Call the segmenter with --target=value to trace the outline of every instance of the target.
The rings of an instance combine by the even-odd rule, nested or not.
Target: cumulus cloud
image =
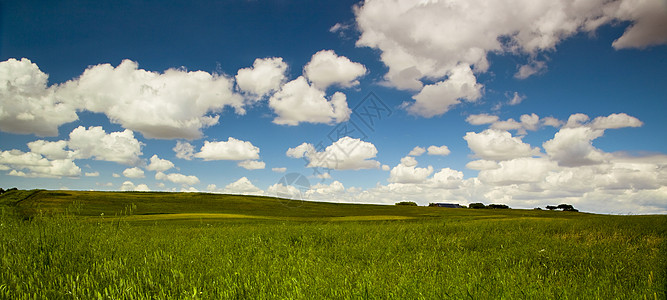
[[[512,106],[520,104],[526,97],[525,95],[521,95],[517,92],[514,92],[512,97],[508,102],[507,104]]]
[[[189,186],[192,185],[197,184],[200,182],[198,178],[196,176],[192,175],[185,175],[178,173],[174,173],[166,174],[162,172],[157,172],[154,179],[164,181],[169,181],[177,184],[181,184],[185,186]]]
[[[124,181],[120,187],[121,192],[122,191],[150,191],[150,189],[146,184],[142,184],[136,185],[132,182],[130,181]]]
[[[244,161],[240,161],[237,165],[244,168],[248,170],[252,170],[263,169],[265,168],[265,164],[263,161],[249,160],[245,160]]]
[[[471,161],[466,164],[466,168],[474,170],[490,170],[499,168],[499,164],[495,161],[485,160],[474,160],[476,161]]]
[[[596,129],[615,129],[629,127],[640,127],[644,124],[640,120],[634,117],[628,115],[624,113],[617,114],[612,114],[608,116],[604,116],[596,117],[590,124],[591,128]]]
[[[408,155],[413,156],[419,156],[425,153],[426,151],[426,149],[422,147],[417,146],[411,150],[408,154]]]
[[[240,90],[249,94],[258,99],[279,89],[286,79],[285,74],[287,70],[287,65],[282,58],[276,57],[272,58],[256,59],[251,68],[245,68],[238,70],[236,77],[235,76],[237,84]]]
[[[259,159],[259,155],[260,149],[248,141],[244,141],[229,137],[227,141],[215,142],[206,141],[199,152],[194,155],[195,157],[203,159],[207,161],[216,160],[252,160]]]
[[[60,159],[50,160],[37,153],[27,152],[23,152],[19,150],[0,151],[0,170],[10,170],[9,175],[13,176],[28,177],[60,178],[63,177],[77,177],[81,175],[81,169],[70,159]],[[22,171],[26,169],[27,173]]]
[[[444,145],[442,146],[435,146],[433,145],[428,147],[428,155],[435,155],[446,156],[450,154],[451,153],[448,147]]]
[[[480,133],[468,132],[464,137],[468,144],[468,147],[474,152],[475,156],[485,160],[509,160],[515,158],[539,155],[540,151],[539,148],[534,148],[524,142],[518,137],[513,137],[510,132],[492,129],[488,129]]]
[[[240,114],[244,113],[244,99],[233,92],[233,81],[225,76],[199,71],[188,71],[181,69],[170,69],[160,73],[139,69],[137,63],[129,60],[124,60],[116,68],[109,64],[102,64],[89,67],[80,77],[59,86],[57,94],[76,103],[76,107],[94,112],[106,114],[110,121],[131,130],[141,132],[146,138],[169,139],[196,139],[202,136],[201,130],[219,123],[219,111],[228,106],[232,107]]]
[[[78,120],[76,112],[76,106],[66,102],[56,94],[57,87],[47,87],[48,75],[42,72],[37,65],[25,58],[18,60],[12,58],[0,63],[0,112],[0,131],[23,134],[34,134],[40,136],[57,136],[60,125]]]
[[[144,178],[144,171],[141,169],[137,167],[132,167],[134,168],[128,168],[126,169],[122,172],[123,176],[127,177],[128,178]]]
[[[514,77],[518,79],[525,79],[536,74],[540,74],[546,71],[547,67],[546,62],[542,61],[532,60],[527,64],[521,65],[518,70],[515,74]],[[514,97],[510,102],[510,103],[514,101]],[[519,103],[522,99],[518,101]]]
[[[560,165],[573,167],[574,166],[592,165],[602,163],[609,159],[609,156],[592,145],[592,141],[602,136],[604,132],[603,130],[597,130],[586,127],[577,127],[575,128],[562,128],[555,134],[554,138],[544,143],[543,146],[547,154]]]
[[[269,105],[277,115],[273,122],[280,125],[288,125],[295,126],[302,122],[331,124],[340,123],[348,120],[351,113],[347,103],[345,94],[338,92],[334,93],[329,100],[326,99],[325,92],[310,85],[302,75],[296,79],[287,83],[269,99]]]
[[[153,155],[150,159],[150,163],[149,164],[146,168],[147,170],[152,171],[164,172],[174,167],[174,165],[171,161],[164,159],[160,159],[157,155]]]
[[[260,195],[265,192],[254,185],[252,183],[248,178],[242,177],[236,181],[226,185],[224,189],[223,189],[218,192],[232,194],[255,195]],[[218,191],[215,189],[215,185],[209,187],[209,191]]]
[[[193,145],[187,142],[179,141],[178,140],[174,148],[172,149],[175,153],[176,157],[181,159],[190,160],[194,157],[194,153],[195,149]]]
[[[276,167],[272,168],[272,171],[278,173],[282,173],[286,172],[287,168],[285,167]]]
[[[418,168],[416,158],[409,156],[407,156],[401,159],[401,163],[394,167],[390,172],[390,176],[388,181],[394,183],[423,183],[433,172],[433,167],[429,166],[426,168]]]
[[[347,57],[339,56],[332,50],[321,50],[313,55],[310,61],[304,68],[304,74],[313,85],[316,88],[323,90],[332,85],[337,85],[341,87],[347,88],[355,86],[359,84],[358,78],[366,74],[367,70],[362,64],[350,61]]]
[[[99,177],[100,173],[96,171],[94,172],[86,172],[84,175],[87,177]]]
[[[312,200],[337,201],[345,198],[346,190],[344,186],[341,182],[337,181],[333,181],[332,183],[328,184],[319,183],[312,186],[304,193],[305,198]]]
[[[381,163],[373,159],[377,154],[377,148],[371,143],[345,136],[324,149],[324,151],[317,151],[312,144],[304,143],[294,148],[289,148],[286,152],[287,156],[295,158],[306,158],[309,162],[308,167],[319,167],[337,170],[353,170],[379,168]]]
[[[469,65],[462,64],[449,70],[448,79],[436,83],[424,86],[419,93],[411,97],[416,101],[413,103],[404,103],[403,105],[410,113],[426,117],[431,117],[444,114],[453,106],[460,103],[463,100],[473,102],[479,99],[482,95],[482,85],[478,83]]]
[[[143,144],[136,139],[133,132],[127,129],[121,132],[112,132],[108,134],[100,127],[92,127],[86,128],[81,125],[72,131],[69,136],[70,138],[66,145],[72,150],[74,159],[85,159],[92,158],[96,160],[109,161],[127,165],[135,165],[140,161],[139,157],[142,153],[141,148]]]
[[[544,180],[548,174],[548,172],[556,168],[556,164],[548,159],[544,158],[524,157],[499,162],[497,168],[481,170],[478,177],[482,182],[494,185],[505,185],[527,183],[536,183]]]
[[[453,169],[447,168],[443,168],[432,176],[426,183],[430,188],[445,189],[455,189],[460,188],[464,180],[464,176],[462,172]]]
[[[65,150],[67,146],[67,141],[62,140],[58,141],[52,142],[41,140],[30,142],[27,145],[31,151],[31,152],[43,155],[44,156],[49,159],[63,159],[72,158],[73,152]]]
[[[476,115],[471,115],[466,118],[466,122],[467,122],[472,125],[478,125],[489,124],[497,122],[499,119],[499,117],[494,115],[484,114],[478,114]]]
[[[361,33],[356,45],[380,49],[382,62],[389,68],[385,78],[388,84],[400,89],[419,91],[414,97],[415,102],[405,105],[410,112],[427,117],[442,114],[462,100],[473,101],[480,97],[481,87],[471,69],[478,73],[486,72],[489,68],[488,53],[519,55],[528,57],[528,61],[519,68],[516,78],[525,78],[546,69],[546,62],[538,59],[543,52],[552,50],[562,41],[581,32],[591,33],[603,25],[627,20],[631,24],[622,36],[612,43],[614,48],[638,48],[667,43],[667,9],[664,1],[606,0],[580,1],[561,0],[537,3],[530,0],[508,1],[459,0],[447,1],[413,1],[377,0],[366,1],[355,8],[356,24]],[[439,83],[424,86],[427,81]]]

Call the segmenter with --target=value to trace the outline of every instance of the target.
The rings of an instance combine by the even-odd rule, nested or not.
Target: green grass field
[[[665,299],[667,294],[667,216],[612,216],[553,211],[452,209],[432,207],[362,205],[304,202],[262,197],[181,193],[155,193],[48,191],[11,191],[0,196],[0,299],[15,299]]]

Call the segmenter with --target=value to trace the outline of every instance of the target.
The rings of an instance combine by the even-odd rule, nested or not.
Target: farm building
[[[431,206],[438,207],[451,208],[461,208],[463,207],[458,204],[446,203],[432,203],[428,205]]]

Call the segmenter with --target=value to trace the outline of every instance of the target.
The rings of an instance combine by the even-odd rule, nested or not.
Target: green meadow
[[[187,193],[50,191],[36,190],[28,191],[16,190],[0,195],[0,298],[5,299],[663,299],[667,298],[667,216],[612,216],[570,212],[496,209],[456,209],[432,207],[390,206],[309,202],[263,197]]]

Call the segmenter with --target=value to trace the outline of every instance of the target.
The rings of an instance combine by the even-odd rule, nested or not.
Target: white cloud
[[[121,176],[121,175],[116,173],[112,173],[112,177],[115,178],[120,178]]]
[[[563,126],[563,122],[553,117],[546,117],[542,119],[542,124],[545,126],[550,126],[556,128],[561,128],[559,127]]]
[[[381,163],[372,159],[376,157],[377,149],[372,143],[363,141],[345,136],[324,149],[324,151],[319,152],[310,144],[304,143],[294,148],[290,148],[286,151],[286,155],[290,157],[297,158],[305,157],[309,162],[308,167],[319,167],[337,170],[353,170],[379,168]]]
[[[419,156],[425,153],[426,151],[426,149],[422,147],[417,146],[411,150],[408,154],[408,155],[413,156]]]
[[[520,104],[526,97],[524,96],[526,95],[521,95],[517,92],[514,92],[512,97],[507,104],[512,106]]]
[[[52,142],[41,140],[30,142],[27,144],[31,151],[31,152],[43,155],[44,156],[49,159],[64,159],[71,158],[73,154],[71,151],[64,150],[67,146],[67,141],[62,140],[54,142]]]
[[[612,46],[616,49],[631,48],[643,48],[654,45],[667,44],[667,38],[667,4],[663,1],[657,1],[627,0],[621,2],[616,13],[616,18],[625,21],[631,21],[634,23],[627,28],[622,36],[613,42]]]
[[[492,129],[488,129],[480,133],[468,132],[464,137],[468,144],[468,147],[474,152],[476,157],[487,160],[509,160],[514,158],[538,155],[540,153],[539,148],[533,148],[528,144],[522,142],[521,138],[512,136],[510,132]]]
[[[150,159],[150,163],[146,168],[147,170],[152,171],[164,172],[174,167],[174,165],[171,161],[164,159],[160,159],[157,155],[153,155]]]
[[[463,100],[473,102],[479,99],[482,95],[482,85],[478,83],[469,65],[462,64],[449,70],[447,75],[447,79],[436,83],[424,86],[419,93],[411,97],[416,101],[413,103],[405,103],[403,104],[410,113],[426,117],[431,117],[444,114],[453,106],[460,103]]]
[[[144,171],[141,169],[137,167],[132,167],[134,168],[128,168],[126,169],[122,172],[123,176],[127,177],[128,178],[144,178]]]
[[[288,65],[279,57],[272,58],[256,59],[253,64],[253,68],[244,68],[239,70],[235,78],[238,86],[243,91],[252,95],[258,99],[273,92],[277,91],[286,79],[285,75]]]
[[[589,122],[590,118],[587,114],[578,113],[577,114],[573,114],[569,117],[567,122],[564,127],[567,128],[573,128],[585,126],[594,129],[616,129],[630,127],[640,127],[644,124],[640,120],[624,113],[615,113],[608,116],[600,116]]]
[[[600,137],[604,134],[604,130],[597,130],[586,127],[577,127],[573,128],[562,128],[555,134],[554,138],[544,143],[543,146],[547,154],[560,165],[569,167],[578,166],[599,164],[608,160],[609,156],[592,145],[592,140]]]
[[[417,165],[418,163],[416,159],[414,157],[410,156],[406,156],[406,157],[401,158],[400,163],[401,165],[409,167],[413,167]]]
[[[0,151],[0,169],[6,170],[10,170],[9,175],[15,176],[28,177],[58,178],[65,177],[77,177],[81,175],[81,169],[70,159],[60,159],[50,160],[37,153],[27,152],[23,152],[19,150]],[[21,171],[27,169],[28,173]]]
[[[388,181],[394,183],[423,183],[433,172],[433,167],[429,166],[426,168],[420,168],[416,167],[417,163],[416,158],[409,156],[407,156],[401,159],[401,163],[399,164],[390,171],[390,176]]]
[[[141,148],[143,144],[136,139],[132,131],[127,129],[121,132],[113,132],[108,134],[100,127],[89,127],[87,130],[84,126],[79,126],[72,131],[69,136],[70,138],[67,144],[70,149],[74,151],[73,156],[76,159],[84,159],[93,158],[96,160],[109,161],[127,165],[135,165],[140,161],[139,157],[142,153]]]
[[[390,171],[390,169],[391,169],[389,165],[382,165],[381,168],[383,171]]]
[[[546,62],[542,61],[532,60],[527,64],[521,65],[518,70],[514,77],[518,79],[525,79],[531,76],[536,74],[540,74],[546,71],[547,67]]]
[[[312,200],[336,201],[345,198],[346,189],[342,183],[338,181],[333,181],[332,183],[328,184],[319,183],[312,186],[305,193],[305,198]]]
[[[467,122],[472,125],[478,125],[489,124],[497,122],[499,119],[499,117],[494,115],[484,114],[478,114],[476,115],[471,115],[466,118],[466,122]]]
[[[356,25],[362,34],[356,44],[381,50],[381,60],[389,69],[384,78],[389,84],[399,89],[419,91],[415,98],[415,102],[406,106],[410,112],[427,117],[444,113],[461,100],[475,101],[479,96],[481,89],[470,69],[478,73],[486,72],[489,68],[488,53],[525,56],[529,61],[520,68],[516,76],[524,78],[544,70],[547,64],[539,59],[542,53],[553,50],[562,41],[581,32],[593,32],[602,25],[628,20],[632,24],[622,36],[613,43],[614,48],[641,47],[667,43],[667,32],[666,28],[667,12],[665,1],[650,1],[626,0],[608,1],[602,0],[580,1],[560,0],[544,2],[525,0],[486,1],[479,0],[426,1],[394,0],[378,0],[364,2],[355,8]],[[466,88],[455,88],[458,84],[448,83],[457,73],[464,74],[465,80],[453,80],[466,83]],[[439,82],[424,89],[425,82]],[[444,90],[453,92],[445,95]]]
[[[194,157],[194,153],[195,149],[194,146],[187,142],[177,141],[176,146],[172,149],[175,153],[176,157],[181,159],[190,160]]]
[[[126,181],[124,182],[123,182],[120,188],[121,191],[150,191],[150,189],[146,184],[142,184],[136,185],[132,182],[130,181]]]
[[[302,143],[302,144],[298,146],[293,148],[289,148],[286,152],[287,157],[298,158],[302,158],[306,156],[308,154],[316,153],[317,152],[313,146],[314,145],[312,145],[308,143]]]
[[[549,119],[545,120],[540,120],[539,116],[533,113],[529,115],[525,114],[520,116],[520,121],[517,121],[511,118],[507,120],[501,121],[494,121],[490,127],[493,129],[508,131],[511,130],[516,130],[519,135],[526,135],[527,130],[536,131],[545,122],[553,122]]]
[[[482,182],[494,185],[505,185],[527,183],[534,183],[543,181],[551,170],[556,169],[557,165],[553,162],[545,158],[523,157],[499,162],[499,168],[481,170],[478,177]]]
[[[276,167],[272,168],[272,171],[278,173],[282,173],[286,172],[287,168],[285,167]]]
[[[497,162],[488,160],[474,160],[476,161],[471,161],[466,164],[466,168],[474,170],[490,170],[499,168],[499,164]]]
[[[583,123],[588,121],[590,119],[588,115],[581,113],[575,113],[577,114],[572,114],[568,119],[568,120],[564,126],[565,128],[578,127],[583,126]]]
[[[266,195],[274,196],[280,198],[299,200],[304,200],[305,194],[307,190],[298,188],[293,185],[285,185],[281,183],[277,183],[268,187],[266,191]]]
[[[94,172],[86,172],[84,175],[87,177],[99,177],[100,173],[96,171]]]
[[[339,56],[332,50],[321,50],[313,55],[309,63],[304,68],[304,76],[317,88],[324,91],[328,87],[332,85],[337,85],[346,88],[358,85],[359,83],[358,78],[366,74],[367,70],[362,64],[350,61],[347,57]]]
[[[309,85],[304,77],[301,76],[296,79],[287,83],[269,99],[269,105],[278,116],[272,121],[277,124],[295,126],[302,122],[332,124],[348,121],[351,111],[348,107],[345,94],[338,92],[334,93],[328,101],[323,91]]]
[[[198,158],[201,158],[207,161],[216,160],[252,160],[259,159],[259,155],[260,149],[248,141],[244,141],[229,137],[227,141],[213,142],[205,141],[204,146],[202,146],[201,151],[193,155]]]
[[[442,146],[435,146],[433,145],[428,147],[428,155],[435,155],[446,156],[450,154],[451,152],[448,147],[444,145]]]
[[[146,138],[169,139],[196,139],[202,136],[201,130],[218,123],[220,111],[227,106],[234,107],[237,113],[244,113],[242,96],[233,93],[233,81],[225,76],[199,71],[190,72],[182,69],[170,69],[160,73],[139,69],[137,63],[129,60],[124,60],[116,67],[106,64],[91,66],[78,78],[68,82],[59,87],[58,96],[77,102],[77,107],[94,112],[106,114],[110,121],[131,130],[141,132]]]
[[[196,176],[192,175],[185,175],[177,173],[174,173],[166,174],[162,172],[157,172],[154,179],[164,181],[168,181],[186,186],[197,184],[200,182],[198,178]]]
[[[248,178],[242,177],[236,181],[229,184],[225,186],[225,188],[221,191],[224,193],[232,194],[255,195],[260,195],[265,192],[254,185],[252,183]]]
[[[591,122],[590,126],[594,129],[615,129],[629,127],[640,127],[644,124],[640,120],[634,117],[628,115],[624,113],[617,114],[612,114],[608,116],[604,117],[597,117]]]
[[[428,179],[427,183],[431,188],[446,189],[455,189],[460,188],[463,183],[463,178],[464,176],[462,172],[448,168],[443,168],[432,176],[432,178]]]
[[[18,60],[12,58],[0,63],[0,112],[0,131],[23,134],[35,134],[39,136],[57,136],[60,125],[78,120],[76,112],[77,107],[68,102],[64,102],[62,97],[56,95],[56,87],[47,87],[48,75],[42,72],[37,65],[25,58]]]
[[[240,161],[237,165],[244,168],[248,170],[252,170],[263,169],[265,168],[265,164],[263,161],[249,160],[245,160],[244,161]]]

